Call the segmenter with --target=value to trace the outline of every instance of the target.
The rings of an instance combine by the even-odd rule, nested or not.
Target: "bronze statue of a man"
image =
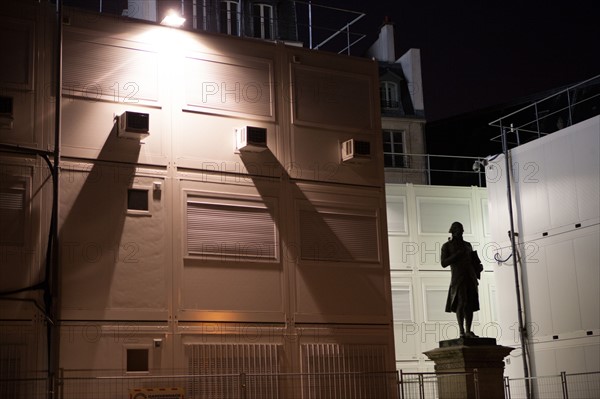
[[[451,266],[451,280],[445,310],[447,312],[455,312],[460,330],[460,336],[473,338],[477,337],[471,330],[473,315],[474,312],[480,309],[478,294],[478,280],[480,273],[483,268],[480,264],[477,256],[470,243],[463,240],[463,234],[464,230],[462,224],[458,222],[453,222],[449,231],[453,236],[441,247],[441,263],[442,267]]]

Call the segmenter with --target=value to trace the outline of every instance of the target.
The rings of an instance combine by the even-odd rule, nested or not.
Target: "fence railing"
[[[505,397],[508,399],[527,399],[526,392],[526,384],[529,384],[533,397],[543,399],[547,398],[564,399],[587,399],[600,398],[600,371],[596,372],[580,373],[568,374],[562,371],[559,375],[538,377],[520,378],[510,379],[506,376],[504,381],[505,391]]]
[[[9,375],[4,374],[0,380],[0,398],[5,399],[41,399],[47,397],[50,387],[49,380],[44,372],[24,377],[12,377]]]
[[[384,156],[396,156],[401,159],[401,165],[404,167],[397,167],[388,169],[396,173],[415,174],[420,177],[425,181],[419,182],[416,178],[411,182],[419,184],[424,184],[474,186],[485,187],[486,183],[485,167],[480,167],[484,158],[482,157],[421,154],[398,153],[394,154],[384,152]]]
[[[345,373],[303,373],[253,374],[249,373],[208,375],[162,375],[88,376],[63,376],[60,381],[60,390],[59,399],[98,399],[135,398],[138,393],[142,397],[150,399],[154,393],[160,398],[213,399],[358,399],[366,398],[393,399],[398,397],[397,372],[347,372]]]
[[[600,103],[600,74],[589,79],[548,96],[489,123],[489,125],[500,129],[500,134],[490,140],[499,142],[503,134],[507,134],[507,143],[512,146],[517,146],[572,125],[597,115],[599,112],[598,107]]]
[[[479,398],[479,385],[476,371],[471,373],[437,372],[438,373],[430,372],[406,373],[401,371],[399,373],[399,391],[401,399],[425,399],[442,397],[446,399],[461,399],[467,397],[467,392],[471,392],[469,397]]]
[[[55,392],[49,397],[50,381],[41,374],[25,378],[0,378],[0,399],[46,399],[50,397],[58,399],[98,399],[137,398],[144,398],[231,399],[371,399],[399,398],[404,399],[463,398],[468,390],[473,397],[484,399],[486,387],[478,382],[477,372],[470,373],[394,372],[245,374],[193,375],[182,374],[164,375],[113,375],[119,372],[111,371],[97,372],[90,370],[86,372],[63,371],[58,379]],[[525,385],[530,384],[530,391],[535,399],[600,399],[600,371],[584,373],[562,373],[558,375],[526,378],[504,378],[505,399],[527,399]]]

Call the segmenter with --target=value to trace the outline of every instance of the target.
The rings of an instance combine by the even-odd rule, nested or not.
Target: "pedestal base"
[[[503,360],[514,348],[497,345],[494,338],[460,338],[440,342],[440,347],[423,353],[435,362],[435,370],[438,375],[438,390],[440,399],[459,398],[477,398],[504,399],[504,389],[503,380],[504,364]],[[461,373],[454,375],[450,375],[446,373]]]

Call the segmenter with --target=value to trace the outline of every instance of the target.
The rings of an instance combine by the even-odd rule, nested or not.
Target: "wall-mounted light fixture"
[[[182,26],[184,23],[186,19],[180,16],[175,12],[174,11],[170,11],[164,18],[161,22],[162,25],[178,28]]]

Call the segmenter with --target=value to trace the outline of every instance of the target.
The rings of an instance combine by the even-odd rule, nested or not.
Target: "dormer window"
[[[253,6],[253,29],[254,37],[265,39],[273,39],[273,8],[271,5],[259,3],[255,3]]]
[[[382,81],[380,87],[381,105],[382,109],[399,109],[398,92],[398,84],[394,82],[388,81]]]

